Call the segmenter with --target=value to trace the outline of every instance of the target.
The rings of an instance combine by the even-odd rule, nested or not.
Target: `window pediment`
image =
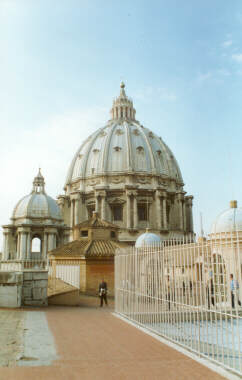
[[[117,152],[121,151],[122,148],[118,146],[116,146],[112,149],[115,149],[113,150]]]
[[[110,205],[120,204],[124,204],[125,202],[125,200],[121,198],[115,198],[111,200],[108,202]]]
[[[144,153],[144,148],[142,146],[138,146],[136,149],[137,152],[141,154]]]

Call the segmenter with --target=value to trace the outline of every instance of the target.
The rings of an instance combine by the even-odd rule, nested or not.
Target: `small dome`
[[[242,231],[242,207],[237,208],[237,201],[231,201],[230,204],[230,208],[220,214],[215,221],[212,226],[211,230],[211,234],[213,234],[227,232]]]
[[[139,236],[137,240],[136,239],[135,247],[138,248],[145,247],[149,246],[158,245],[161,243],[161,237],[153,233],[148,232],[148,230],[146,230],[146,232]]]
[[[24,197],[19,201],[14,209],[12,217],[13,220],[27,218],[27,219],[38,218],[52,219],[55,220],[62,221],[62,217],[60,209],[55,200],[46,194],[44,189],[44,185],[45,185],[43,176],[42,176],[40,169],[38,174],[35,178],[33,182],[33,188],[32,193]]]

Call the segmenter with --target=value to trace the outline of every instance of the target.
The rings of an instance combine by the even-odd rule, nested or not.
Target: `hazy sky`
[[[118,96],[120,80],[125,80],[127,94],[133,99],[139,121],[163,139],[172,150],[179,163],[188,194],[194,194],[194,210],[195,230],[199,231],[199,212],[203,213],[205,231],[209,232],[210,226],[217,214],[227,208],[230,200],[235,198],[242,205],[241,151],[242,137],[242,2],[221,0],[144,0],[87,0],[0,0],[0,184],[0,224],[7,224],[17,201],[32,190],[32,181],[40,166],[44,175],[48,194],[54,197],[62,192],[66,174],[72,158],[83,139],[108,120],[113,97]]]

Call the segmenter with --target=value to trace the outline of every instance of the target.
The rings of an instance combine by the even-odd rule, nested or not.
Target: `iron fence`
[[[115,257],[115,312],[140,325],[178,344],[191,351],[241,375],[242,371],[242,310],[241,306],[242,294],[241,268],[242,258],[242,239],[238,232],[220,236],[210,240],[201,239],[198,243],[190,243],[175,240],[167,241],[162,244],[137,249],[133,248],[118,250]]]
[[[0,271],[12,271],[41,270],[48,270],[49,266],[48,265],[48,260],[39,259],[23,260],[19,260],[13,259],[15,260],[1,260],[0,263]]]
[[[73,263],[66,261],[60,261],[57,263],[50,260],[36,259],[36,257],[32,257],[34,258],[23,260],[14,259],[10,260],[0,260],[0,271],[3,272],[41,271],[43,270],[48,271],[48,295],[52,295],[61,293],[80,288],[80,264],[76,263],[75,266]]]

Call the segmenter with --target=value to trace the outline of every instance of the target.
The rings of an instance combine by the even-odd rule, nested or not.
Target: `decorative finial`
[[[41,168],[40,167],[37,175],[34,179],[33,184],[33,188],[32,193],[44,193],[45,191],[44,187],[45,187],[44,177],[43,176],[41,172]]]
[[[39,168],[39,171],[37,176],[39,177],[43,177],[41,172],[41,168]]]
[[[230,203],[230,208],[237,208],[237,200],[231,200]]]
[[[114,99],[112,108],[110,112],[111,114],[111,119],[114,120],[135,120],[135,118],[136,110],[134,109],[132,99],[128,98],[125,92],[125,85],[123,81],[121,81],[120,86],[120,93],[118,97]]]

